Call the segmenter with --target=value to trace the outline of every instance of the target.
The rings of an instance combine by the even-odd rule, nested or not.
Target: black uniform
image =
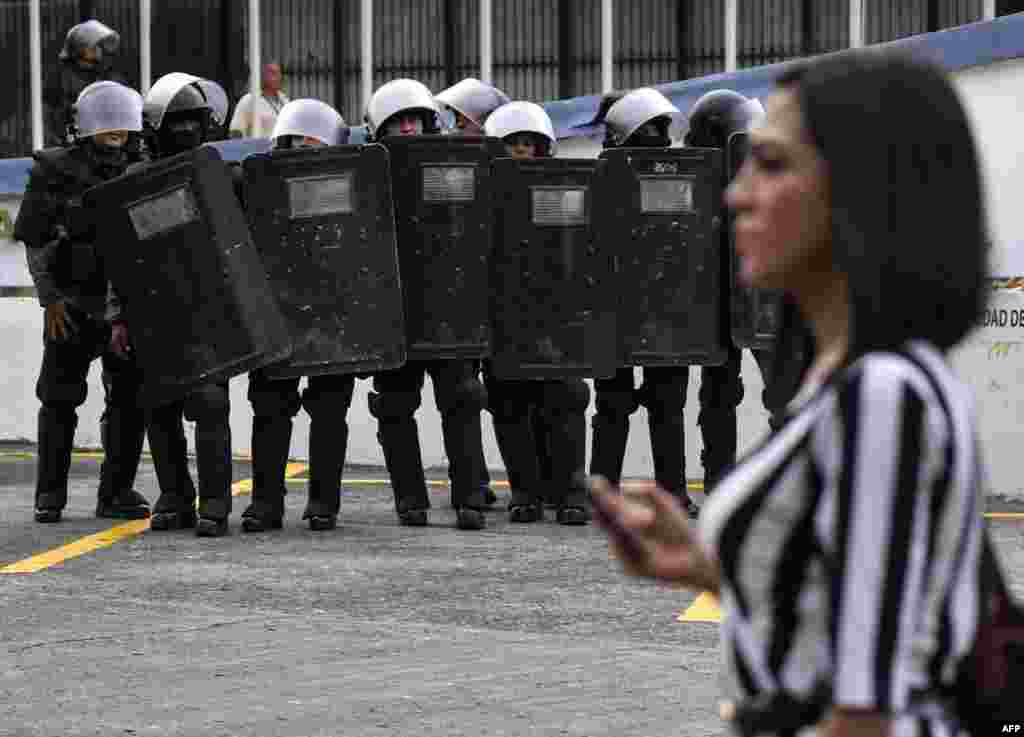
[[[82,67],[75,61],[70,59],[61,62],[51,77],[44,91],[43,98],[45,109],[45,141],[48,146],[64,146],[68,141],[68,130],[73,121],[73,107],[81,92],[92,83],[107,80],[127,84],[126,79],[107,62],[91,67]]]
[[[231,487],[232,475],[229,386],[227,381],[199,385],[185,398],[147,410],[146,425],[150,447],[161,493],[153,509],[152,530],[164,530],[195,526],[198,536],[217,536],[225,534],[232,505]],[[209,110],[202,95],[191,86],[182,89],[181,102],[177,96],[168,107],[159,130],[151,132],[150,148],[158,159],[184,152],[205,142],[210,128]],[[195,448],[199,485],[198,522],[196,518],[196,489],[189,470],[183,422],[186,418],[195,423]],[[130,312],[130,305],[123,305],[112,290],[110,312],[116,316],[123,309]],[[199,124],[183,130],[175,130],[172,124],[193,119]]]
[[[39,460],[35,504],[39,521],[57,521],[67,501],[67,484],[78,408],[86,399],[88,370],[94,358],[102,357],[107,403],[100,426],[105,452],[98,494],[97,516],[133,518],[149,516],[147,501],[132,489],[144,439],[144,420],[136,402],[141,379],[133,360],[115,356],[109,349],[110,329],[104,315],[108,284],[88,211],[82,209],[81,196],[89,188],[123,173],[126,167],[125,152],[105,152],[87,140],[68,147],[38,151],[15,226],[15,238],[25,243],[28,263],[42,307],[62,301],[76,326],[70,338],[54,340],[44,334],[44,356],[36,391],[41,404],[38,423]]]
[[[335,374],[308,377],[306,388],[299,392],[300,377],[271,380],[262,369],[249,373],[248,398],[253,409],[252,442],[253,477],[252,502],[243,513],[243,530],[252,531],[281,528],[283,521],[286,471],[294,418],[303,407],[310,416],[308,501],[302,518],[309,521],[312,530],[334,529],[340,508],[341,482],[346,456],[349,431],[347,417],[354,391],[356,376]],[[234,169],[236,193],[243,207],[247,206],[242,170],[237,165]]]

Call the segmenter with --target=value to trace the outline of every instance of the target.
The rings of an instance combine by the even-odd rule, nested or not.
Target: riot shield
[[[380,145],[283,150],[251,155],[243,161],[247,210],[250,226],[273,292],[290,331],[295,351],[287,361],[264,369],[272,377],[369,372],[400,367],[405,361],[405,339],[387,151]]]
[[[723,156],[719,150],[692,148],[621,148],[604,151],[600,158],[608,162],[600,181],[597,228],[599,248],[614,254],[616,275],[613,288],[619,299],[618,318],[621,365],[666,366],[723,364],[727,356],[728,314],[723,302],[726,264],[722,236]]]
[[[759,349],[769,349],[773,346],[781,317],[781,295],[775,292],[753,288],[742,284],[738,277],[739,262],[735,255],[734,234],[730,217],[729,232],[730,260],[732,275],[730,302],[731,332],[733,342],[738,348]],[[737,175],[749,150],[749,135],[745,132],[738,132],[730,136],[726,153],[729,182]]]
[[[488,282],[488,259],[492,242],[492,159],[504,155],[504,148],[498,139],[456,136],[392,136],[382,140],[390,155],[407,345],[408,360],[473,359],[489,355]]]
[[[196,384],[226,379],[289,357],[292,349],[285,323],[274,300],[235,193],[230,172],[214,148],[206,146],[151,164],[87,191],[85,201],[97,214],[98,240],[110,280],[126,305],[126,315],[135,352],[144,376],[141,402],[150,407],[184,397]]]
[[[593,198],[600,162],[593,160],[549,159],[517,160],[505,158],[495,161],[495,241],[491,265],[491,332],[493,371],[499,379],[545,379],[579,376],[601,378],[613,376],[617,366],[615,304],[611,287],[611,257],[597,248],[592,227]]]

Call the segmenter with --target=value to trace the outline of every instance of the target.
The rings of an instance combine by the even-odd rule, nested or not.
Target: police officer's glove
[[[51,340],[61,342],[70,339],[77,329],[77,325],[71,316],[68,306],[62,299],[45,306],[45,326],[46,336]]]
[[[110,350],[119,357],[124,358],[129,357],[132,352],[132,348],[130,342],[128,327],[123,321],[113,321],[111,327]]]

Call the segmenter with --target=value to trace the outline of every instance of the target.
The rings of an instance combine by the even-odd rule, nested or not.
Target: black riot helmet
[[[69,64],[80,64],[84,53],[89,49],[95,49],[95,66],[101,68],[108,67],[119,50],[120,38],[116,31],[97,20],[93,19],[73,26],[68,32],[63,45],[58,55],[61,62]]]
[[[753,124],[763,113],[763,109],[756,100],[752,100],[733,90],[722,89],[710,91],[697,100],[689,114],[689,130],[684,141],[686,146],[725,149],[730,136],[736,133],[749,130]]]
[[[214,111],[200,82],[213,83],[181,73],[171,73],[158,80],[147,94],[143,113],[148,135],[159,156],[175,155],[206,143],[211,133]]]

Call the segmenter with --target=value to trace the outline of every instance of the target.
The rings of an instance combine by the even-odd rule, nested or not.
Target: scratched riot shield
[[[492,253],[491,280],[492,359],[495,376],[505,379],[546,379],[578,376],[611,377],[617,368],[615,316],[610,256],[597,248],[592,225],[595,187],[601,163],[595,160],[551,159],[516,160],[506,158],[495,161],[495,246]]]
[[[288,361],[264,369],[272,377],[369,372],[399,367],[405,361],[405,339],[387,151],[380,145],[281,150],[248,156],[244,161],[246,209],[254,239],[262,258],[272,290],[287,322],[295,349]]]
[[[505,155],[503,147],[498,139],[457,136],[393,136],[382,140],[390,155],[407,344],[408,360],[473,359],[489,355],[488,285],[488,259],[491,247],[493,222],[491,166],[494,158]]]
[[[781,295],[776,292],[753,288],[742,284],[738,277],[739,261],[735,254],[734,233],[730,219],[729,236],[732,276],[730,308],[732,340],[737,347],[752,349],[769,349],[773,346],[781,317]],[[730,136],[726,156],[730,182],[739,171],[749,150],[749,135],[745,132],[738,132]]]
[[[722,206],[723,156],[719,150],[691,148],[632,148],[604,150],[600,158],[607,162],[598,199],[599,217],[597,231],[599,248],[614,254],[616,275],[613,288],[618,298],[618,329],[621,365],[666,366],[722,364],[725,360],[728,331],[723,282],[727,263],[722,254]]]
[[[88,191],[84,200],[97,214],[98,239],[111,282],[125,304],[125,315],[136,355],[144,375],[141,402],[153,407],[185,396],[196,384],[226,379],[287,358],[292,349],[286,325],[271,292],[241,208],[234,193],[232,178],[216,149],[205,146],[143,167]]]

